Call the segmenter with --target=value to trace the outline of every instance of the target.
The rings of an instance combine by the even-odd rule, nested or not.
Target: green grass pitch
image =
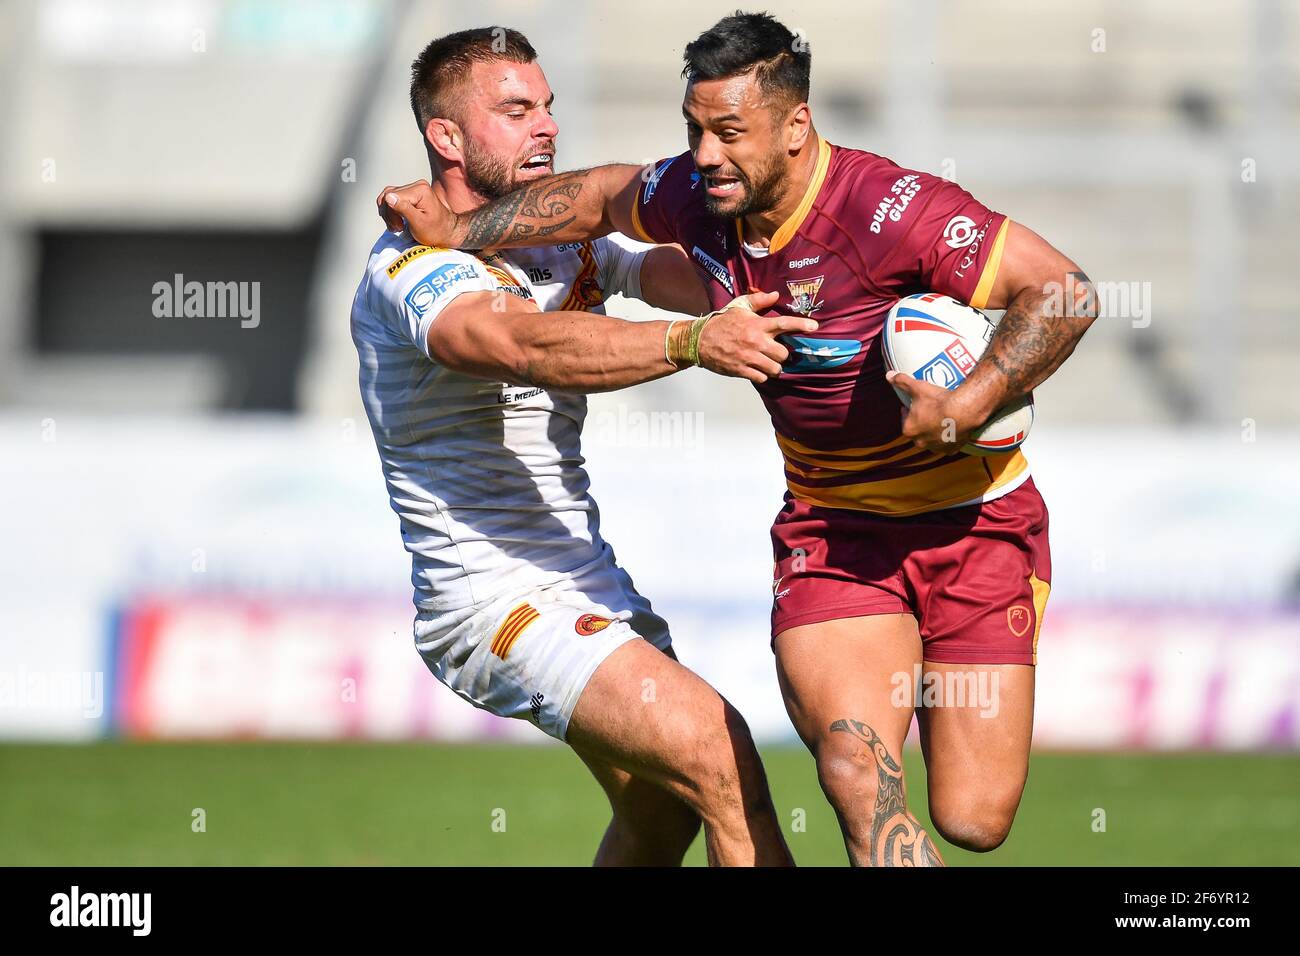
[[[0,865],[588,865],[608,817],[604,797],[574,754],[560,747],[345,743],[106,743],[87,745],[0,744]],[[1044,754],[1035,755],[1017,821],[1007,844],[990,854],[971,854],[938,841],[949,865],[1300,865],[1300,758],[1288,755]],[[763,750],[773,792],[794,855],[801,865],[845,865],[845,856],[834,817],[819,790],[810,758],[802,749],[777,747]],[[921,756],[906,754],[910,802],[923,823],[927,821]],[[697,840],[686,862],[704,863],[702,843]],[[195,809],[203,810],[205,833],[192,829]],[[1105,811],[1105,832],[1093,831],[1097,809]]]

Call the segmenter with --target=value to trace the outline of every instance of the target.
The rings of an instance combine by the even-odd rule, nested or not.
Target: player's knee
[[[828,800],[843,819],[850,822],[862,815],[869,819],[874,806],[878,782],[878,772],[872,752],[844,739],[839,735],[833,735],[818,747],[816,761],[819,782]]]
[[[759,791],[766,794],[766,786],[756,787],[763,779],[762,767],[748,725],[731,704],[726,704],[722,722],[692,723],[683,747],[687,760],[689,782],[701,801],[715,808],[722,805],[740,805],[747,795]]]
[[[936,830],[948,842],[967,850],[975,852],[987,852],[998,848],[1006,840],[1014,820],[1019,795],[1015,801],[991,799],[952,805],[931,799],[930,816]]]

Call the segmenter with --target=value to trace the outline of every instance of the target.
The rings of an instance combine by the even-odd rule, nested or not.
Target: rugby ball
[[[996,327],[983,312],[940,293],[922,293],[900,299],[891,309],[886,319],[882,342],[884,360],[887,368],[950,390],[961,384],[984,352]],[[969,441],[961,450],[967,454],[984,455],[1014,450],[1024,442],[1035,419],[1032,393],[1006,405],[993,414],[985,425],[973,432]],[[905,406],[909,400],[900,390],[894,389]]]

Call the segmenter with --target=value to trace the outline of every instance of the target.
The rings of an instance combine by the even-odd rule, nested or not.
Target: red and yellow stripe
[[[785,459],[787,486],[796,498],[817,506],[857,510],[898,517],[909,516],[975,500],[1022,477],[1029,464],[1019,450],[980,456],[949,457],[916,449],[909,440],[902,437],[878,446],[826,450],[816,449],[779,434],[777,440]]]
[[[515,642],[525,629],[539,617],[540,613],[528,603],[524,603],[513,609],[507,616],[498,629],[491,645],[491,652],[503,660],[507,657]]]
[[[571,285],[569,294],[556,311],[589,311],[604,298],[602,294],[595,304],[586,300],[581,293],[584,283],[592,283],[596,289],[600,289],[597,278],[598,266],[590,242],[583,242],[576,251],[582,263],[581,269]]]

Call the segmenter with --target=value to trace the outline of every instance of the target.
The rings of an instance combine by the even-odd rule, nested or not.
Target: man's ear
[[[788,140],[788,149],[792,152],[800,150],[808,141],[812,129],[811,120],[811,112],[807,103],[801,103],[790,115],[786,125]]]
[[[426,126],[425,137],[430,150],[445,163],[460,163],[463,159],[463,135],[458,125],[453,121],[443,118],[431,118]]]

